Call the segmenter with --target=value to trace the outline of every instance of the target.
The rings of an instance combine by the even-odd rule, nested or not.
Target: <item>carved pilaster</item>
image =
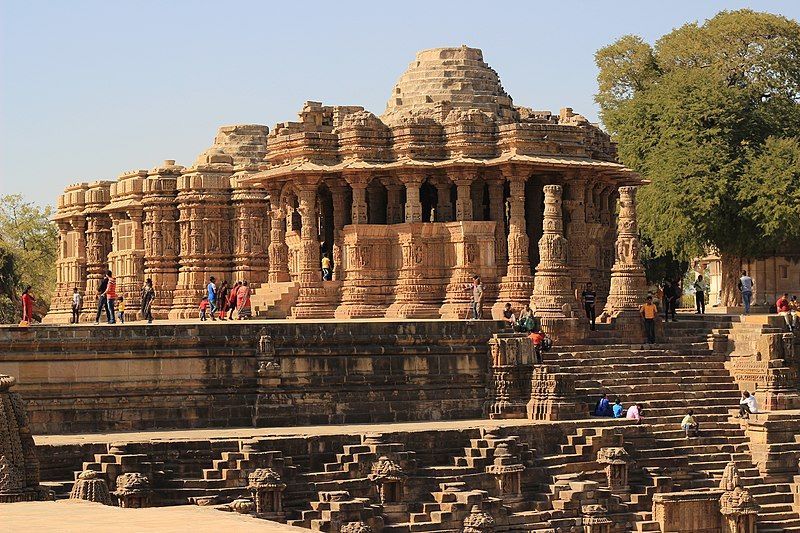
[[[434,184],[437,190],[436,222],[448,222],[453,220],[453,208],[450,197],[451,182],[449,178],[446,176],[435,181]]]
[[[333,266],[334,270],[333,275],[333,279],[338,281],[342,279],[344,274],[344,242],[343,229],[347,222],[346,217],[346,188],[342,185],[332,185],[330,188],[332,197],[333,209],[334,239],[332,253]]]
[[[269,283],[274,283],[287,282],[290,278],[288,262],[288,249],[285,238],[286,220],[286,216],[280,204],[280,187],[273,187],[268,190],[270,202],[269,211],[270,233],[268,252],[269,256],[269,272],[268,277]]]
[[[387,180],[384,182],[387,192],[387,224],[397,224],[403,222],[402,187],[402,185],[391,180]]]
[[[346,174],[345,178],[352,188],[351,224],[366,224],[368,220],[367,215],[366,189],[368,181],[366,176],[359,174]]]
[[[569,193],[563,204],[568,214],[569,222],[564,232],[568,242],[568,259],[573,285],[573,292],[580,292],[592,279],[591,274],[592,266],[590,262],[586,208],[586,200],[587,192],[584,182],[576,180],[570,183],[568,189]]]
[[[471,186],[474,179],[474,172],[468,171],[461,171],[454,174],[453,181],[456,185],[457,189],[456,212],[456,221],[468,221],[473,220],[473,211]]]
[[[255,171],[255,167],[240,167],[238,172],[231,177],[233,213],[232,230],[234,240],[233,247],[233,256],[234,276],[235,280],[246,280],[250,283],[260,283],[268,280],[268,265],[269,237],[270,227],[268,222],[267,191],[261,188],[244,186],[240,186],[240,180],[247,177],[249,173]]]
[[[567,241],[563,235],[563,223],[561,205],[562,187],[558,185],[544,185],[544,201],[543,234],[538,244],[540,261],[536,269],[535,284],[531,303],[537,316],[561,317],[571,317],[571,306],[574,299],[571,287],[572,284],[567,263]]]
[[[489,182],[489,199],[490,219],[495,222],[495,250],[496,262],[499,272],[504,272],[508,261],[507,254],[507,239],[505,229],[505,218],[503,192],[503,188],[504,184],[502,179],[496,179]]]

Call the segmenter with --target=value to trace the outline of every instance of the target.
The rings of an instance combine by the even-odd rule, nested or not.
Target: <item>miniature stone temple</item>
[[[50,500],[50,491],[40,485],[39,464],[24,402],[19,394],[9,391],[17,381],[13,376],[0,374],[0,503],[41,500]]]
[[[103,478],[99,477],[97,472],[93,470],[85,470],[78,475],[74,485],[70,494],[70,499],[77,500],[84,500],[111,506],[111,499],[107,483]]]
[[[121,473],[116,479],[116,490],[113,494],[116,496],[119,507],[128,508],[141,508],[150,506],[152,493],[149,478],[143,474],[137,472]]]
[[[284,521],[282,501],[286,484],[282,482],[279,473],[270,468],[258,468],[249,474],[248,479],[249,483],[248,487],[251,493],[255,506],[255,514],[261,517],[279,521]]]
[[[124,172],[115,180],[69,185],[58,199],[59,250],[56,295],[46,322],[68,322],[72,288],[92,296],[106,268],[114,272],[129,313],[136,314],[143,280],[152,278],[157,296],[152,309],[156,318],[192,317],[210,275],[220,280],[246,280],[256,289],[253,299],[261,315],[273,317],[312,317],[465,318],[469,305],[471,276],[481,275],[487,293],[486,312],[511,302],[517,312],[530,303],[544,320],[574,319],[575,293],[591,280],[598,289],[598,306],[608,303],[609,318],[641,296],[633,194],[641,178],[619,163],[609,136],[567,107],[555,114],[514,105],[478,49],[464,47],[421,50],[393,89],[384,114],[379,117],[358,106],[332,106],[307,101],[295,122],[278,123],[272,130],[260,125],[222,126],[212,146],[186,168],[168,160],[152,169]],[[332,261],[333,281],[323,282],[319,270],[323,255]],[[619,231],[615,225],[617,195],[622,201]],[[619,234],[616,262],[610,253]],[[88,307],[82,321],[92,320]]]

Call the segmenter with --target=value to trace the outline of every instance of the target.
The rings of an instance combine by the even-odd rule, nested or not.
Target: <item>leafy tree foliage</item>
[[[47,312],[55,284],[55,263],[57,255],[58,231],[50,219],[53,210],[49,206],[43,209],[24,201],[21,195],[8,195],[0,198],[0,322],[7,323],[19,322],[21,315],[21,306],[18,298],[25,286],[31,285],[36,301],[34,312],[35,318],[40,318]]]
[[[618,142],[621,160],[652,182],[640,192],[640,220],[643,233],[652,245],[654,256],[669,254],[683,261],[714,247],[725,257],[753,257],[776,253],[800,253],[796,210],[798,203],[798,138],[800,134],[800,26],[797,22],[777,15],[741,10],[729,12],[723,11],[701,25],[693,22],[676,29],[651,46],[637,36],[627,35],[597,52],[599,92],[596,96],[604,123]]]

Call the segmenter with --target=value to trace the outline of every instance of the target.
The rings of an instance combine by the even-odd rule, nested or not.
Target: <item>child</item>
[[[201,301],[199,305],[200,315],[200,321],[206,321],[207,315],[207,311],[209,307],[209,303],[208,296],[204,296]]]
[[[72,312],[71,323],[78,325],[82,306],[83,298],[79,291],[77,287],[73,288],[72,303]]]
[[[117,301],[118,302],[117,309],[117,315],[119,319],[120,323],[124,324],[125,320],[124,322],[125,304],[124,297],[120,296]]]

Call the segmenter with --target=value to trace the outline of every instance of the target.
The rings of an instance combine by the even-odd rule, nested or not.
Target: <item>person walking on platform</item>
[[[595,309],[596,297],[596,292],[593,288],[593,285],[590,281],[586,286],[585,290],[581,294],[581,299],[587,319],[590,321],[590,330],[595,331],[596,313]]]
[[[705,310],[705,296],[707,289],[705,281],[702,275],[698,275],[698,276],[693,285],[695,292],[695,298],[696,302],[697,314],[704,314]]]
[[[143,317],[149,324],[153,322],[152,309],[152,305],[155,298],[155,292],[153,286],[152,278],[147,278],[141,294],[141,310]]]
[[[640,308],[640,313],[644,321],[644,325],[648,344],[655,344],[655,322],[658,312],[657,308],[653,302],[652,296],[648,295],[645,303]]]
[[[208,283],[207,288],[208,306],[209,304],[210,317],[212,321],[216,321],[217,299],[217,287],[215,281],[215,277],[211,276]]]
[[[79,290],[76,286],[73,290],[72,299],[72,314],[70,323],[75,324],[79,324],[80,313],[82,308],[83,298],[79,291]]]

